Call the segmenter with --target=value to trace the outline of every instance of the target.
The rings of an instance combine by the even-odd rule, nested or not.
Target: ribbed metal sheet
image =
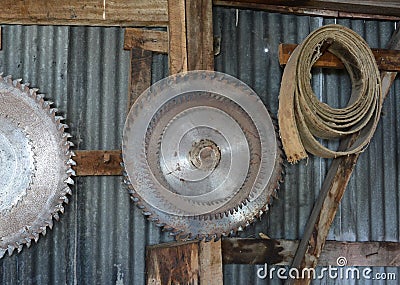
[[[67,119],[77,149],[119,149],[127,105],[129,67],[129,52],[123,50],[123,29],[115,28],[71,27],[3,26],[2,50],[0,54],[0,70],[39,88]],[[144,260],[145,245],[172,240],[143,218],[140,211],[131,203],[119,177],[81,177],[76,179],[76,184],[66,212],[50,232],[29,249],[24,248],[22,253],[0,259],[0,284],[144,284],[145,273]],[[400,149],[397,142],[400,138],[400,119],[396,112],[400,107],[400,101],[395,95],[400,89],[398,78],[385,104],[382,119],[375,136],[368,149],[361,155],[328,238],[343,241],[399,241],[400,205]],[[277,114],[280,82],[282,70],[278,62],[278,43],[300,43],[313,29],[336,20],[329,19],[272,14],[259,11],[229,9],[217,7],[214,12],[214,33],[221,38],[221,52],[216,57],[216,70],[228,73],[241,79],[256,91],[273,115]],[[329,160],[310,157],[307,162],[287,166],[285,181],[269,213],[241,234],[242,237],[256,237],[260,231],[274,238],[297,239],[301,237],[307,219],[329,166]],[[314,90],[330,104],[340,106],[349,95],[350,83],[345,72],[315,70],[313,80]],[[393,23],[355,20],[337,20],[337,22],[353,29],[365,38],[373,48],[384,47],[395,28]],[[257,266],[227,265],[224,269],[224,284],[280,284],[280,280],[261,280],[256,276]],[[167,75],[167,56],[155,55],[153,62],[153,82]],[[393,268],[374,268],[375,272],[395,272],[400,279],[400,270]],[[315,284],[349,284],[348,281],[323,280]],[[365,280],[360,280],[358,284],[366,284]],[[388,282],[379,284],[397,284]]]

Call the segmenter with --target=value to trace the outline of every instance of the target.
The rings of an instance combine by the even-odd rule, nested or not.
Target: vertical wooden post
[[[132,105],[141,93],[147,89],[151,84],[151,72],[152,56],[152,52],[147,50],[136,48],[131,48],[131,61],[130,78],[128,100],[128,112]]]
[[[212,0],[168,0],[169,24],[168,28],[169,42],[169,66],[170,74],[173,74],[190,70],[214,70],[213,35],[212,12]]]
[[[221,244],[221,240],[215,242],[211,241],[212,242],[200,242],[200,251],[199,255],[200,269],[200,280],[201,284],[214,285],[222,285],[223,283],[222,253]]]
[[[212,1],[208,0],[186,0],[186,28],[187,36],[188,70],[214,70],[213,34],[212,9]]]
[[[170,74],[175,74],[180,72],[184,72],[188,70],[187,57],[186,25],[186,17],[185,0],[168,0],[168,9],[169,23],[168,27],[169,43],[169,68]]]

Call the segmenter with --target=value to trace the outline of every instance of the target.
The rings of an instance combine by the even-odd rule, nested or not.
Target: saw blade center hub
[[[198,169],[205,170],[209,171],[215,169],[218,165],[221,159],[221,153],[219,148],[216,143],[210,140],[206,139],[201,140],[193,143],[192,149],[189,152],[189,158],[193,166],[194,166]]]

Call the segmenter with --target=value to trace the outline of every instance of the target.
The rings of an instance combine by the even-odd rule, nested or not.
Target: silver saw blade
[[[252,222],[266,210],[271,198],[281,179],[282,163],[280,144],[277,138],[274,124],[267,110],[255,92],[238,79],[222,73],[207,71],[194,71],[168,77],[153,85],[140,96],[130,110],[124,128],[122,152],[127,184],[133,199],[149,219],[178,235],[187,239],[202,238],[210,239],[226,235]]]
[[[29,247],[32,240],[38,241],[40,234],[45,235],[47,227],[53,228],[53,219],[59,220],[59,212],[64,212],[63,203],[69,202],[66,195],[72,193],[68,185],[73,183],[71,176],[75,174],[71,167],[75,162],[71,159],[74,153],[68,149],[72,143],[68,141],[70,135],[63,131],[68,127],[61,122],[63,118],[55,115],[56,110],[50,107],[51,103],[44,100],[42,95],[37,93],[37,89],[30,89],[27,84],[23,84],[18,80],[14,80],[9,76],[4,78],[0,76],[0,195],[0,259],[7,252],[11,255],[16,248],[19,253],[25,244]]]

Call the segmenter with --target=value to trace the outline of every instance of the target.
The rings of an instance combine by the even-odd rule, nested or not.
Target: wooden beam
[[[222,257],[221,240],[214,242],[203,242],[205,241],[200,242],[199,247],[200,251],[199,255],[200,269],[200,280],[201,284],[211,284],[209,285],[215,284],[220,285],[218,284],[223,284],[223,278]]]
[[[231,1],[227,0],[213,0],[215,5],[238,8],[262,10],[272,12],[291,14],[317,16],[340,18],[376,19],[383,20],[389,20],[396,21],[400,20],[400,7],[396,1],[389,0],[379,1],[368,0],[364,1],[352,0],[347,1],[333,0],[296,1],[290,0],[235,0]]]
[[[186,0],[186,25],[188,62],[188,70],[214,70],[213,32],[212,11],[212,0]]]
[[[169,44],[169,68],[170,74],[175,74],[180,72],[184,72],[188,70],[187,53],[186,28],[186,9],[185,0],[168,0],[168,8],[169,22],[168,26]]]
[[[318,262],[318,259],[324,246],[329,230],[337,211],[339,205],[356,164],[358,158],[360,154],[356,154],[334,159],[322,186],[320,193],[305,228],[304,234],[294,257],[292,265],[293,268],[315,268]],[[385,97],[387,96],[395,78],[397,73],[393,72],[381,72],[382,86],[382,91]],[[400,49],[400,29],[397,29],[390,41],[388,49]],[[302,280],[296,280],[290,279],[284,284],[308,284],[312,281],[310,279]],[[340,146],[345,147],[351,145],[357,137],[354,134],[351,139],[342,142]]]
[[[199,279],[199,250],[198,243],[190,242],[181,242],[177,243],[172,243],[149,246],[146,249],[146,267],[147,269],[146,284],[150,285],[157,284],[200,284]]]
[[[75,170],[77,176],[87,176],[118,175],[122,175],[122,168],[120,164],[121,160],[121,150],[78,150],[74,152],[77,155],[73,158],[77,165],[72,168]]]
[[[124,50],[130,50],[134,48],[161,53],[168,53],[168,33],[165,31],[152,30],[137,28],[125,28],[124,45]]]
[[[400,72],[400,50],[376,49],[371,49],[374,55],[379,69],[382,70]],[[313,67],[322,67],[327,68],[344,69],[344,66],[340,60],[334,55],[327,50],[318,60]],[[282,65],[286,65],[288,61],[290,56],[298,45],[294,44],[279,44],[279,63]]]
[[[133,1],[117,0],[112,1],[78,0],[67,1],[59,0],[28,0],[24,1],[6,0],[1,1],[2,7],[0,10],[0,24],[46,25],[80,25],[103,26],[166,26],[168,21],[167,0],[137,0]]]
[[[214,242],[200,242],[196,241],[184,242],[182,241],[155,245],[146,247],[146,267],[147,269],[146,284],[206,284],[211,285],[215,284],[219,285],[223,283],[221,245],[221,240]]]
[[[136,100],[151,84],[151,78],[152,52],[147,50],[137,48],[133,48],[130,53],[131,59],[131,65],[129,86],[128,103],[128,111]]]
[[[222,260],[224,264],[262,264],[266,263],[270,265],[289,265],[292,261],[299,243],[297,240],[261,239],[239,238],[231,238],[222,240]],[[367,266],[371,267],[376,266],[390,266],[395,267],[400,266],[400,242],[351,242],[327,241],[319,259],[319,266],[336,266],[338,257],[345,257],[347,261],[347,266]]]

